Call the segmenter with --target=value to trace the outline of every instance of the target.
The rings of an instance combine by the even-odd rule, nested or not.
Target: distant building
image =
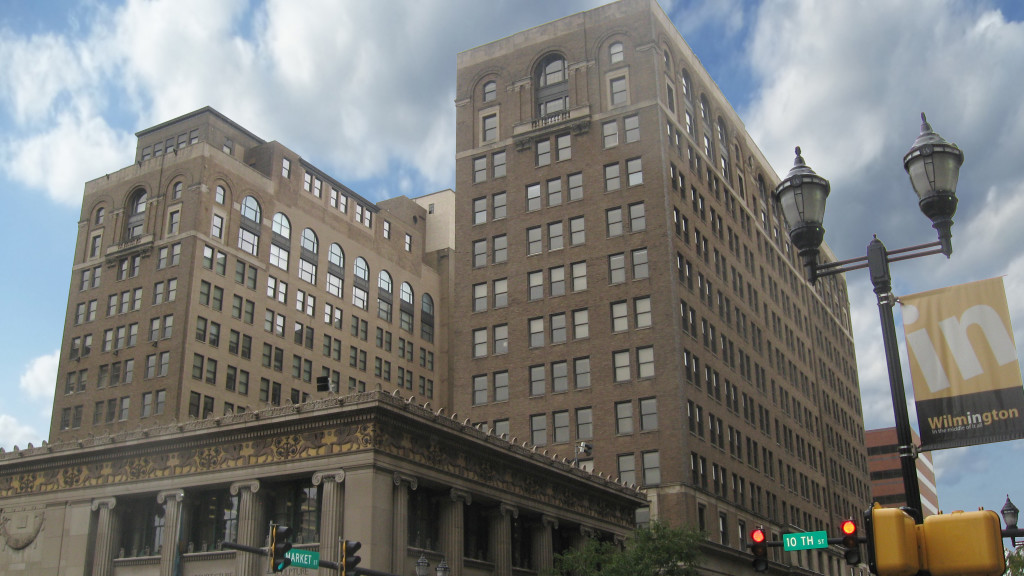
[[[872,500],[886,507],[900,507],[906,505],[906,495],[903,482],[901,465],[898,452],[898,444],[896,427],[870,430],[865,432],[871,483]],[[938,498],[934,467],[930,451],[917,454],[916,466],[924,516],[936,514],[940,511]],[[911,429],[914,445],[920,444],[920,438],[915,430]]]

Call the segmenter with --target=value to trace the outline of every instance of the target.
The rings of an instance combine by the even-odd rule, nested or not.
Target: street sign
[[[826,531],[817,531],[813,532],[783,534],[783,545],[785,551],[793,551],[822,548],[828,548],[828,539]]]
[[[290,549],[285,555],[291,562],[292,567],[312,568],[315,569],[319,567],[319,552],[297,549]]]

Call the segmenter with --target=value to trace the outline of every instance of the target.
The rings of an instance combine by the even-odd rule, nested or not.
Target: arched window
[[[336,265],[340,268],[344,268],[344,253],[340,245],[336,243],[332,243],[329,249],[329,256],[328,260],[330,264]]]
[[[718,135],[719,139],[723,152],[727,152],[726,144],[728,136],[728,130],[724,121],[723,117],[718,117]]]
[[[421,302],[421,337],[428,342],[433,342],[434,330],[434,324],[433,311],[434,307],[433,300],[429,294],[424,293]]]
[[[94,224],[98,226],[103,225],[105,217],[105,207],[99,207],[95,212],[94,220]]]
[[[692,85],[689,73],[686,69],[683,69],[681,73],[681,85],[684,96],[688,102],[692,105],[693,101],[692,94]]]
[[[663,51],[663,57],[664,63],[667,69],[671,71],[673,67],[672,65],[670,52],[666,48]]]
[[[272,231],[277,234],[286,239],[290,239],[290,222],[288,218],[285,214],[279,212],[274,215],[272,223]]]
[[[399,325],[401,329],[409,333],[413,333],[414,317],[413,290],[409,283],[403,282],[400,288],[400,297],[401,301],[399,309]]]
[[[259,204],[253,196],[246,196],[242,201],[240,210],[242,217],[254,222],[259,223],[261,222],[261,209]]]
[[[318,240],[314,231],[309,228],[305,228],[302,233],[301,242],[301,247],[313,254],[318,254]]]
[[[413,290],[410,284],[404,281],[401,286],[400,293],[400,297],[402,301],[409,304],[413,304]]]
[[[703,93],[700,98],[701,117],[704,122],[705,127],[710,126],[710,107],[706,97]]]
[[[222,205],[226,202],[226,190],[224,186],[218,185],[217,184],[215,192],[215,202]]]
[[[183,184],[180,180],[174,183],[172,190],[172,199],[176,200],[181,198],[183,190]]]
[[[138,189],[131,194],[129,198],[128,208],[127,229],[127,238],[132,239],[140,236],[144,233],[145,215],[148,193],[143,189]]]
[[[488,102],[492,101],[496,99],[496,92],[497,90],[495,81],[487,81],[483,86],[483,101]]]
[[[354,273],[356,277],[365,281],[368,281],[369,275],[369,269],[367,263],[363,257],[357,257],[354,264]]]
[[[259,204],[253,196],[246,196],[241,203],[240,212],[242,217],[239,228],[238,239],[238,247],[248,253],[255,256],[258,255],[258,248],[261,223],[261,209]]]
[[[424,293],[422,297],[422,301],[421,305],[423,314],[427,314],[432,315],[434,311],[434,305],[432,297],[428,293]]]
[[[391,294],[392,290],[392,279],[390,274],[386,270],[382,270],[378,276],[378,288],[384,292]]]
[[[624,58],[624,48],[622,42],[613,42],[609,47],[609,56],[611,64],[622,62]]]
[[[565,111],[569,108],[568,97],[568,87],[567,68],[565,60],[560,54],[550,54],[539,63],[535,73],[535,77],[537,84],[536,96],[538,115],[544,116]]]

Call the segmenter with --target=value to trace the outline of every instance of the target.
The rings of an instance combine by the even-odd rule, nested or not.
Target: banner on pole
[[[1002,278],[996,278],[900,297],[902,314],[923,450],[935,450],[1024,438],[1024,391]]]

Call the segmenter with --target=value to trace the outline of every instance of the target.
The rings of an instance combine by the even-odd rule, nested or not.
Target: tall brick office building
[[[836,530],[840,520],[859,514],[870,497],[859,393],[845,282],[833,276],[808,285],[770,195],[778,179],[741,122],[655,0],[622,0],[458,54],[456,192],[370,203],[279,143],[262,140],[210,108],[141,131],[134,165],[87,183],[76,250],[50,441],[94,445],[98,438],[147,437],[145,430],[215,420],[237,424],[257,410],[279,411],[322,399],[317,377],[342,394],[383,389],[456,413],[489,437],[505,438],[532,454],[549,454],[646,491],[650,505],[638,515],[707,530],[707,571],[734,574],[750,571],[746,533],[762,523],[774,539],[789,531]],[[828,550],[787,553],[772,548],[772,570],[846,574],[841,555]]]
[[[455,291],[451,313],[454,409],[497,430],[645,488],[651,503],[647,515],[708,530],[712,568],[733,574],[750,566],[736,563],[750,529],[763,523],[774,539],[787,532],[827,530],[835,536],[839,522],[866,508],[869,490],[859,392],[845,281],[833,277],[808,285],[770,194],[778,180],[740,120],[663,11],[653,0],[625,0],[555,21],[464,52],[458,55]],[[842,557],[820,550],[787,555],[786,561],[827,575],[844,573]],[[592,445],[592,454],[578,454],[581,441]]]

